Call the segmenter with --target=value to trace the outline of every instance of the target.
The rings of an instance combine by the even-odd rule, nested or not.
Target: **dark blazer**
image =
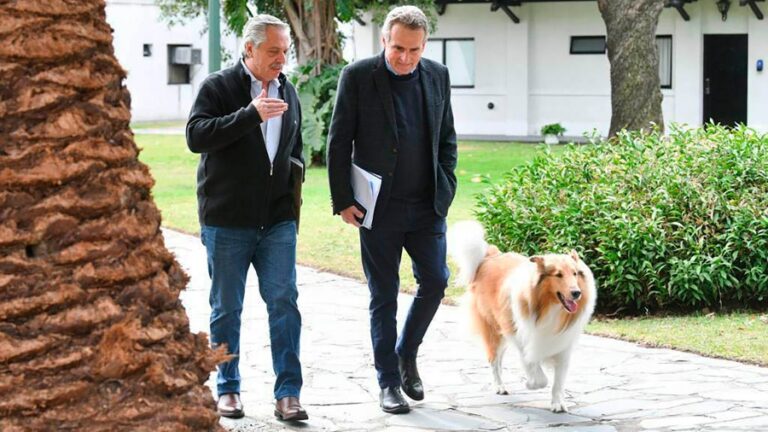
[[[282,73],[278,78],[280,82],[280,96],[288,105],[288,110],[283,114],[279,146],[273,164],[270,163],[260,125],[262,121],[256,109],[251,103],[250,90],[251,86],[250,77],[240,62],[234,66],[212,74],[204,80],[192,108],[186,129],[187,145],[192,152],[201,154],[197,175],[198,210],[200,223],[204,225],[230,227],[267,227],[279,222],[296,218],[294,210],[289,155],[302,160],[301,113],[298,95]]]
[[[382,186],[376,206],[376,215],[388,204],[398,153],[398,141],[393,101],[383,54],[355,62],[344,68],[339,81],[336,100],[328,138],[328,168],[334,215],[354,204],[354,200],[350,180],[351,162],[355,163],[362,168],[382,176]],[[434,210],[439,215],[445,217],[456,192],[455,170],[457,159],[457,148],[451,104],[451,90],[448,70],[444,65],[422,58],[418,66],[425,102],[428,136],[431,144],[434,176]]]

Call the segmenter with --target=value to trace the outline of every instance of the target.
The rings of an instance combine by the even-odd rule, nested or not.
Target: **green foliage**
[[[324,165],[325,159],[326,141],[335,99],[338,80],[344,64],[329,66],[325,64],[318,75],[313,76],[314,62],[299,67],[295,75],[291,76],[291,80],[297,88],[302,108],[302,134],[304,145],[305,160],[317,165]]]
[[[567,130],[559,123],[555,123],[551,124],[547,124],[541,127],[541,135],[561,135]]]
[[[388,12],[393,8],[398,6],[409,5],[418,7],[424,12],[428,19],[430,24],[430,28],[433,33],[436,28],[437,22],[437,13],[434,0],[364,0],[359,2],[359,9],[371,12],[374,24],[381,26]]]
[[[227,23],[227,27],[238,35],[242,35],[242,31],[245,25],[252,14],[248,7],[247,1],[240,1],[224,0],[221,5],[222,7],[222,15]]]
[[[155,0],[160,10],[160,17],[166,21],[170,25],[182,24],[200,16],[207,16],[208,0]]]
[[[657,131],[645,134],[638,132],[619,134],[615,140],[581,148],[571,145],[560,158],[548,153],[535,158],[529,165],[511,171],[504,182],[479,199],[478,219],[486,226],[490,241],[506,249],[528,254],[566,251],[575,247],[594,271],[598,284],[598,309],[605,312],[621,311],[631,313],[650,311],[765,307],[768,293],[768,137],[745,127],[733,129],[708,124],[706,129],[685,129],[674,127],[667,138]]]
[[[392,7],[403,5],[414,5],[419,7],[425,12],[434,30],[437,20],[437,15],[433,0],[335,0],[336,16],[340,22],[347,22],[359,17],[364,11],[372,11],[374,24],[381,25],[386,14]],[[285,10],[280,0],[221,0],[222,16],[225,20],[229,30],[240,36],[244,25],[253,13],[268,13],[286,21]],[[207,18],[208,10],[208,0],[155,0],[160,9],[162,18],[171,25],[183,23],[187,21],[202,16]],[[312,8],[312,2],[306,2],[304,8]]]

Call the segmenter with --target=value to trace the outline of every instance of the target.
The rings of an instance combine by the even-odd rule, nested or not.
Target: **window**
[[[606,38],[605,36],[572,36],[570,46],[570,54],[605,54],[607,49]]]
[[[424,57],[428,58],[441,63],[447,66],[449,70],[451,78],[451,86],[454,88],[474,88],[475,84],[475,50],[473,38],[457,38],[449,39],[429,39],[424,52]]]
[[[190,84],[191,45],[168,45],[168,84]]]
[[[659,57],[659,71],[661,86],[661,88],[668,89],[672,88],[672,35],[661,35],[656,37],[656,44]]]
[[[143,56],[146,57],[151,57],[152,55],[152,44],[143,44]]]
[[[672,88],[672,35],[660,35],[656,37],[656,45],[659,56],[659,72],[661,88],[668,89]],[[607,50],[606,36],[572,36],[570,46],[570,54],[606,54]]]

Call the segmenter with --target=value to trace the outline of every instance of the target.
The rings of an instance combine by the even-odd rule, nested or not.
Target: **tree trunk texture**
[[[138,150],[129,127],[130,94],[122,84],[125,74],[113,54],[111,29],[105,21],[104,0],[0,0],[0,430],[5,432],[34,430],[145,431],[203,431],[220,429],[211,392],[204,384],[215,364],[224,359],[222,351],[211,352],[206,335],[190,333],[188,319],[178,296],[188,279],[165,245],[160,229],[160,215],[149,194],[153,181],[146,166],[137,161]]]
[[[606,26],[608,55],[610,66],[612,115],[610,129],[610,136],[615,136],[621,129],[636,130],[648,130],[653,122],[663,130],[664,126],[661,106],[662,98],[658,68],[659,62],[655,39],[658,18],[664,6],[664,0],[598,0],[598,6]]]
[[[342,57],[335,18],[336,10],[335,0],[312,0],[308,2],[301,0],[283,0],[284,7],[292,33],[296,50],[298,64],[305,64],[311,60],[316,61],[314,72],[318,74],[323,65],[337,65],[342,59]]]

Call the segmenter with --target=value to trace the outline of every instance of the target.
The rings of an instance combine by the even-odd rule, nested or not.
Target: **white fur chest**
[[[515,312],[515,323],[517,327],[517,332],[515,336],[516,342],[522,353],[526,362],[539,362],[571,348],[582,331],[584,323],[582,319],[574,322],[566,329],[560,331],[560,316],[562,312],[557,308],[550,308],[546,315],[540,318],[537,323],[535,316],[521,319],[521,314]]]

